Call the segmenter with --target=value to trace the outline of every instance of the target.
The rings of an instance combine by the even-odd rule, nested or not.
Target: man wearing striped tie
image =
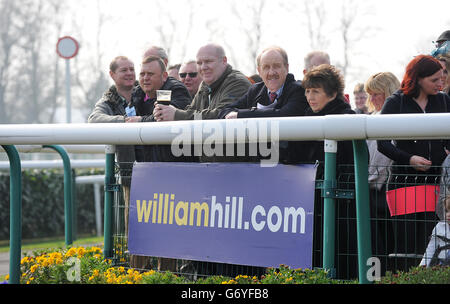
[[[219,117],[226,119],[260,117],[303,116],[308,106],[300,80],[296,81],[293,74],[289,74],[289,66],[287,53],[280,47],[274,46],[264,50],[257,56],[257,70],[263,81],[255,84],[250,87],[246,94],[235,102],[229,105],[220,113]]]

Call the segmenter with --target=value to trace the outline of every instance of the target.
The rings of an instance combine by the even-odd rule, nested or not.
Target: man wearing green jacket
[[[196,56],[197,64],[197,70],[200,74],[203,80],[191,104],[184,109],[178,109],[171,105],[168,106],[157,104],[153,111],[153,116],[156,121],[162,122],[178,120],[209,119],[217,119],[222,109],[226,106],[234,102],[242,96],[246,94],[251,84],[247,77],[239,71],[233,69],[227,62],[224,50],[221,46],[214,44],[209,44],[200,48]],[[199,266],[196,262],[187,262],[181,268],[182,272],[193,267],[189,272],[196,272],[203,268]],[[209,157],[199,155],[201,163],[219,160],[215,156]],[[211,267],[220,269],[221,264],[212,263],[211,266],[205,266],[207,270]],[[192,146],[189,153],[192,153]]]
[[[225,106],[235,101],[246,93],[251,84],[247,77],[239,71],[235,70],[227,63],[227,59],[224,50],[221,46],[214,44],[207,44],[199,49],[197,56],[197,64],[198,70],[203,79],[199,89],[191,104],[184,109],[178,109],[172,106],[156,105],[153,112],[154,118],[158,121],[188,120],[197,119],[217,119],[220,112]]]

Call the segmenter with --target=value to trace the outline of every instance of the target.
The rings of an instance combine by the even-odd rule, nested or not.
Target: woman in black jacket
[[[323,64],[313,69],[306,74],[302,82],[307,100],[310,107],[305,111],[305,116],[323,116],[333,114],[355,114],[351,107],[346,101],[343,93],[345,85],[343,77],[334,66]],[[337,277],[343,279],[357,278],[356,215],[355,200],[339,199],[336,206],[336,238],[335,261]],[[337,145],[336,166],[336,175],[340,189],[353,187],[353,172],[353,147],[351,141],[339,141]],[[324,140],[319,141],[304,141],[296,142],[289,152],[289,163],[306,163],[317,162],[324,163]],[[322,221],[323,207],[323,201],[320,190],[317,190],[315,195],[313,255],[313,267],[323,267],[321,260],[323,247],[322,243],[323,225]],[[323,165],[319,165],[317,172],[317,179],[323,179]],[[339,181],[344,182],[339,185]]]
[[[305,112],[305,116],[322,116],[334,114],[355,114],[351,107],[346,101],[343,93],[345,85],[344,80],[339,71],[334,66],[324,64],[315,68],[305,75],[302,85],[305,89],[305,93],[309,106]],[[324,161],[324,141],[301,141],[296,143],[289,153],[289,163]],[[343,165],[353,164],[353,149],[351,141],[339,141],[337,152],[337,165]]]
[[[419,207],[425,204],[420,191],[430,189],[434,190],[434,186],[439,184],[441,165],[447,155],[449,147],[447,140],[397,140],[392,142],[388,140],[381,140],[377,142],[379,151],[394,161],[387,187],[387,198],[394,221],[394,230],[396,241],[395,253],[408,254],[422,254],[425,250],[428,238],[435,224],[435,213],[428,208]],[[449,96],[440,92],[443,71],[439,61],[430,56],[422,55],[416,57],[408,64],[400,89],[385,101],[381,114],[402,114],[441,113],[450,111],[450,100]],[[394,268],[406,270],[413,265],[418,265],[420,258],[401,261],[401,266],[396,261]],[[406,199],[408,191],[412,191],[415,197]],[[427,206],[434,206],[435,201],[426,200]],[[423,185],[432,185],[428,188],[419,187]],[[395,212],[403,208],[405,212]]]

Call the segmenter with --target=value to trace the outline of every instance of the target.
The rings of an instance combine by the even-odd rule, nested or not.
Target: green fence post
[[[373,283],[368,280],[367,270],[369,270],[369,265],[367,265],[368,260],[372,255],[371,241],[370,212],[369,190],[368,181],[368,152],[366,142],[365,140],[353,140],[353,147],[355,163],[355,179],[356,201],[357,231],[358,257],[359,283],[364,284]]]
[[[77,239],[78,226],[77,223],[78,206],[76,188],[76,173],[74,169],[71,170],[72,176],[72,197],[72,221],[73,225],[72,236],[73,241],[76,241]]]
[[[22,190],[21,181],[22,179],[20,158],[16,148],[11,145],[2,145],[8,156],[10,164],[10,247],[9,282],[11,284],[19,284],[21,275],[20,272],[21,248],[22,220],[22,213],[21,209],[22,203],[22,196],[21,194]]]
[[[106,153],[105,160],[106,158],[105,171],[105,184],[104,188],[105,193],[104,198],[104,258],[112,258],[112,215],[113,193],[110,186],[115,184],[115,176],[114,172],[115,164],[115,145],[106,145]]]
[[[325,160],[325,164],[324,181],[322,195],[324,197],[323,222],[323,268],[329,272],[329,276],[333,278],[335,277],[335,263],[334,259],[335,253],[335,199],[332,198],[333,192],[336,187],[336,163],[337,141],[333,140],[324,140]]]
[[[50,148],[56,151],[61,157],[63,161],[64,169],[64,202],[65,224],[65,242],[66,246],[72,245],[73,241],[73,233],[72,198],[72,173],[70,159],[67,153],[63,147],[55,145],[43,145],[43,148]]]

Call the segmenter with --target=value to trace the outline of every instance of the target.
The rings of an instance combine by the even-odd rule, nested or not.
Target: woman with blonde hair
[[[386,98],[392,95],[396,91],[400,88],[400,82],[394,74],[390,72],[381,72],[373,75],[369,77],[365,84],[364,88],[369,96],[368,101],[369,112],[376,114],[376,113],[380,112]]]
[[[382,275],[388,270],[388,262],[387,257],[392,251],[394,243],[392,223],[388,220],[390,218],[389,211],[386,199],[386,184],[388,176],[388,170],[393,161],[377,150],[377,144],[376,140],[367,140],[367,144],[369,152],[369,188],[372,225],[372,252],[380,258]],[[371,115],[379,115],[386,99],[400,88],[400,83],[396,76],[390,72],[380,72],[369,77],[364,86],[364,88],[368,95],[368,109]]]

